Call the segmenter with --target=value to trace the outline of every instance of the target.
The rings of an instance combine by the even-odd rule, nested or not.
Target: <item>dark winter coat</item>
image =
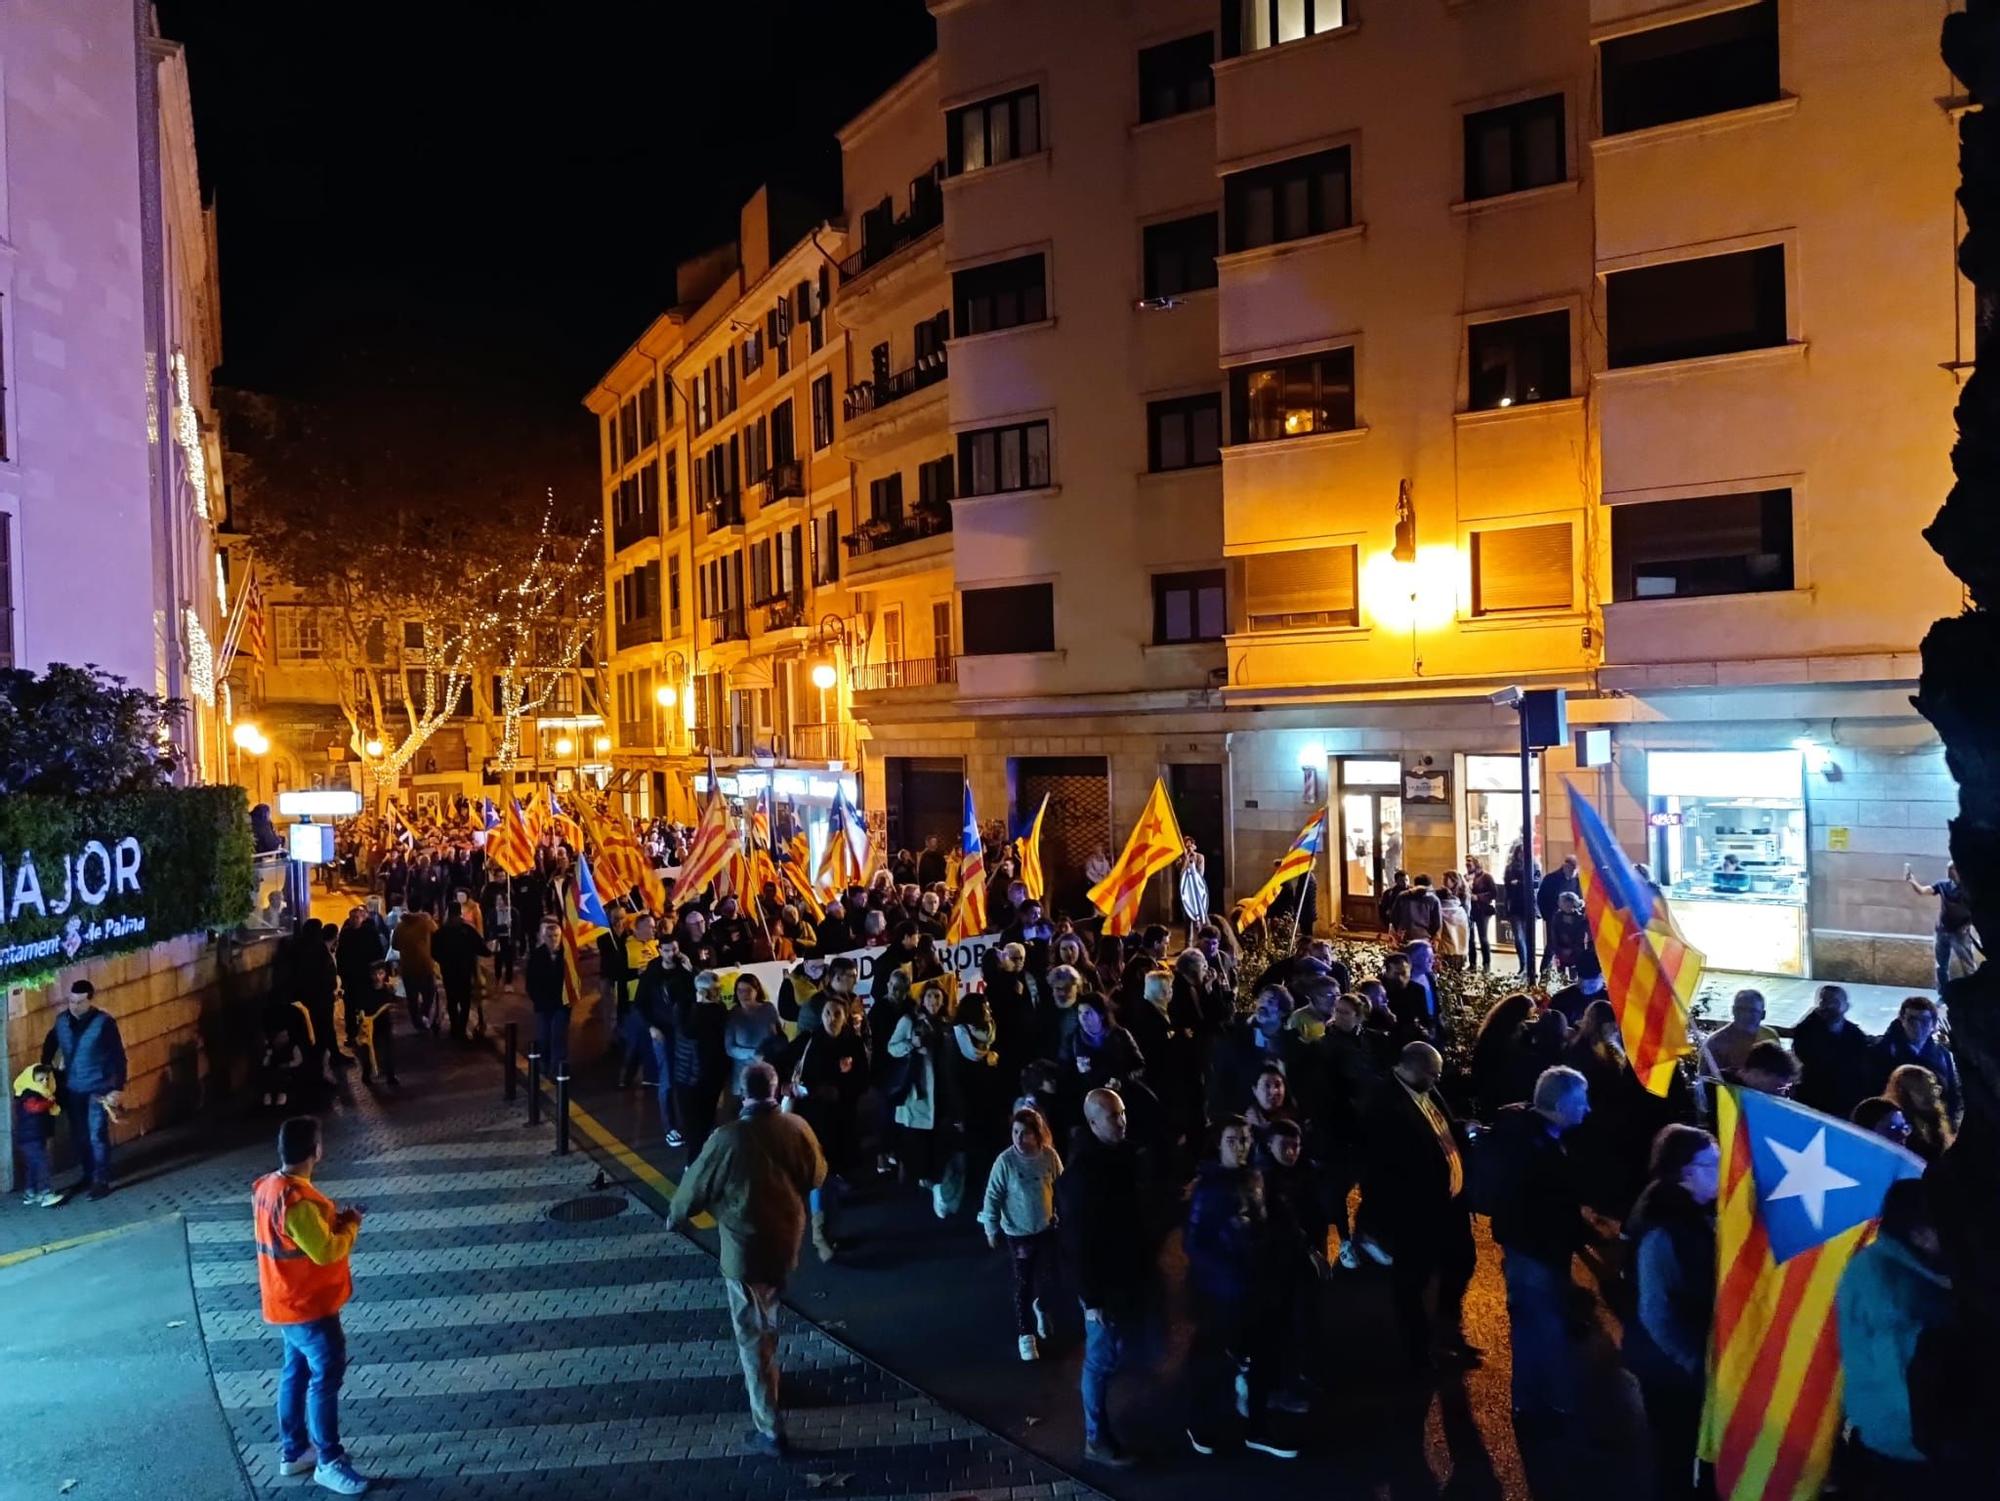
[[[1483,1182],[1491,1184],[1491,1226],[1494,1240],[1510,1253],[1528,1255],[1563,1269],[1586,1241],[1579,1184],[1563,1141],[1551,1131],[1546,1119],[1527,1105],[1510,1105],[1497,1112],[1491,1134],[1481,1142],[1479,1169]]]

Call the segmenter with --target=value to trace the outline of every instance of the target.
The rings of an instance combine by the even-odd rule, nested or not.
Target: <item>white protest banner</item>
[[[1000,941],[998,935],[985,935],[952,944],[940,939],[932,941],[946,972],[955,979],[958,993],[965,993],[980,979],[980,964],[986,953]],[[764,987],[768,998],[775,999],[786,975],[801,961],[772,961],[716,968],[725,1000],[733,1002],[735,979],[746,974],[754,976]],[[850,950],[826,959],[845,958],[855,962],[858,972],[857,995],[871,996],[877,964],[885,960],[895,960],[895,951],[887,947]]]

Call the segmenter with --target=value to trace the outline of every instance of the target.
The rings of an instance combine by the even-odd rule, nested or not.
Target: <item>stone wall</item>
[[[128,1078],[121,1121],[113,1130],[114,1143],[128,1142],[230,1098],[246,1078],[259,1014],[268,992],[276,935],[242,938],[190,934],[126,954],[106,957],[63,969],[50,984],[34,988],[14,987],[7,992],[5,1029],[0,1035],[0,1064],[9,1083],[22,1066],[36,1059],[74,980],[87,979],[97,987],[97,1004],[117,1021],[127,1054]],[[11,1109],[0,1127],[0,1158],[12,1172]],[[66,1131],[57,1130],[56,1162],[67,1161]]]

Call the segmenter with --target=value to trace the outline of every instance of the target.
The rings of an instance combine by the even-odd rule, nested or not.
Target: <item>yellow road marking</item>
[[[677,1184],[663,1175],[584,1107],[572,1098],[570,1105],[572,1124],[597,1147],[633,1176],[670,1202],[677,1189]],[[695,1229],[708,1230],[716,1226],[713,1217],[704,1212],[693,1217],[690,1223]],[[553,1101],[555,1093],[553,1083],[544,1078],[543,1088]]]
[[[154,1222],[149,1219],[57,1240],[0,1255],[0,1270],[50,1254],[119,1236]]]

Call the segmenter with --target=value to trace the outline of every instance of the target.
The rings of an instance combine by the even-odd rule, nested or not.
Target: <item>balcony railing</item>
[[[858,665],[851,671],[850,684],[853,692],[876,691],[949,685],[956,682],[956,657],[932,656]]]
[[[637,619],[618,621],[616,625],[616,645],[619,650],[654,643],[662,640],[662,621],[657,611]]]
[[[740,493],[733,493],[719,498],[703,509],[704,523],[704,537],[726,528],[743,526],[744,518]]]
[[[615,518],[613,531],[614,551],[622,551],[641,542],[658,539],[659,533],[659,518],[657,510],[648,508],[629,515],[622,515]]]
[[[747,726],[714,726],[698,723],[694,730],[695,749],[699,752],[736,757],[743,757],[752,754],[753,736]]]
[[[880,380],[861,381],[846,389],[843,399],[844,420],[850,421],[860,415],[882,409],[920,390],[944,380],[948,373],[946,350],[940,348],[918,358],[913,364]]]
[[[745,610],[739,605],[709,618],[710,638],[712,643],[718,643],[749,640]]]
[[[792,760],[829,762],[835,760],[850,762],[855,759],[850,753],[850,725],[838,722],[794,724],[784,742],[784,753]]]
[[[781,596],[761,602],[764,606],[763,626],[765,631],[773,632],[804,627],[808,624],[805,605],[802,596]]]
[[[889,200],[862,214],[863,248],[840,262],[839,271],[843,283],[852,280],[942,224],[943,218],[943,195],[936,178],[932,176],[919,180],[915,187],[912,206],[899,218],[889,216]]]
[[[891,521],[878,518],[865,522],[845,539],[850,556],[857,557],[882,551],[925,538],[949,533],[952,529],[952,515],[950,506],[920,506],[908,516]]]
[[[762,481],[760,505],[769,506],[785,499],[803,497],[806,493],[802,459],[786,459],[772,464]]]

